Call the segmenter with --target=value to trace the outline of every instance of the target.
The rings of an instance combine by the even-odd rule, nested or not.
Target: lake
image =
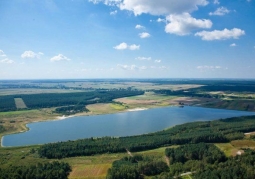
[[[62,120],[49,121],[45,122],[40,122],[27,124],[27,126],[30,130],[26,132],[22,133],[7,135],[2,138],[2,146],[19,146],[39,144],[62,141],[73,140],[92,137],[115,136],[127,136],[136,135],[159,131],[178,124],[196,121],[205,121],[225,118],[239,116],[255,115],[255,112],[250,112],[209,108],[185,106],[184,108],[176,107],[169,107],[157,108],[140,111],[136,111],[113,114],[90,116],[73,117]]]

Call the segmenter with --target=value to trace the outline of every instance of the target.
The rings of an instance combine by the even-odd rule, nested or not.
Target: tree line
[[[152,157],[139,155],[134,155],[136,156],[125,157],[119,160],[113,162],[112,166],[108,171],[106,179],[118,179],[122,178],[129,179],[141,179],[145,177],[143,176],[152,176],[157,175],[163,172],[168,172],[169,168],[166,163],[161,160],[163,159],[160,159]]]
[[[255,152],[253,151],[246,151],[245,155],[234,157],[229,158],[225,157],[224,153],[219,150],[215,145],[211,144],[201,143],[196,144],[186,144],[176,148],[165,148],[165,154],[169,159],[169,167],[162,159],[162,157],[144,156],[140,155],[136,155],[132,157],[125,157],[112,163],[112,167],[108,171],[106,179],[117,179],[121,178],[132,179],[139,179],[146,178],[146,176],[151,176],[152,179],[171,179],[176,178],[183,173],[189,172],[192,174],[192,178],[197,179],[211,178],[214,179],[221,179],[238,178],[253,179],[255,171],[254,172]],[[250,159],[247,157],[250,156]]]
[[[56,93],[30,94],[12,95],[4,96],[0,96],[0,112],[5,111],[11,111],[16,110],[15,101],[14,103],[14,98],[22,98],[24,102],[29,109],[44,108],[54,107],[67,106],[77,106],[82,105],[84,106],[89,104],[110,102],[114,99],[124,97],[128,97],[130,96],[141,95],[145,93],[143,91],[133,90],[127,90],[121,89],[123,90],[114,90],[110,91],[106,90],[98,91],[84,92],[62,93]]]
[[[38,163],[37,165],[17,166],[10,166],[6,168],[0,168],[0,179],[67,179],[70,172],[71,172],[71,168],[68,163],[58,162],[54,161],[56,162],[41,164],[43,163]]]
[[[142,151],[150,149],[154,149],[163,146],[175,145],[179,145],[191,143],[199,143],[203,142],[210,143],[221,143],[244,138],[244,133],[247,132],[255,131],[255,116],[248,116],[244,117],[237,117],[219,120],[202,122],[198,122],[188,123],[180,125],[175,126],[169,129],[153,133],[135,136],[123,137],[116,138],[112,137],[92,138],[83,139],[72,141],[52,143],[43,145],[38,149],[38,153],[41,157],[52,158],[61,158],[79,156],[88,156],[97,154],[108,153],[112,153],[125,152],[127,149],[132,152]]]

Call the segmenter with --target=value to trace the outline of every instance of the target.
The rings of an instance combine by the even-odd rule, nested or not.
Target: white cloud
[[[145,27],[141,25],[139,25],[139,24],[134,27],[137,29],[144,29]]]
[[[0,60],[0,64],[1,63],[11,64],[15,62],[14,61],[7,58],[6,58],[2,60]]]
[[[158,17],[157,22],[161,23],[159,22],[163,22],[166,23],[166,19],[164,19],[159,18]]]
[[[130,45],[129,48],[131,50],[139,50],[140,49],[140,45],[132,44],[134,45]]]
[[[111,6],[115,6],[119,4],[122,0],[89,0],[89,2],[91,2],[95,4],[101,3],[101,2],[105,4],[106,5]]]
[[[128,45],[124,42],[114,47],[113,48],[117,50],[124,50],[128,48]]]
[[[116,15],[118,11],[116,9],[115,11],[111,11],[110,14],[111,15]]]
[[[162,61],[160,60],[155,60],[155,63],[160,63]]]
[[[151,59],[151,57],[137,57],[136,60],[145,60],[150,61]]]
[[[213,12],[211,12],[208,14],[212,16],[213,15],[222,16],[229,13],[230,12],[227,8],[223,7],[219,7],[218,9],[217,7],[217,10]]]
[[[209,3],[208,2],[207,0],[177,0],[179,1],[173,0],[124,0],[118,5],[121,10],[127,10],[132,11],[135,15],[139,15],[143,13],[148,13],[154,15],[164,15],[176,13],[191,12],[198,9],[198,6],[205,6]]]
[[[139,34],[140,38],[148,38],[152,35],[148,34],[150,33],[144,32]]]
[[[233,39],[231,38],[235,39],[238,39],[240,36],[245,35],[245,31],[237,28],[232,28],[234,29],[229,30],[225,28],[224,30],[204,31],[198,32],[194,35],[197,36],[203,37],[202,38],[202,40],[208,40],[206,41],[216,40],[220,40]]]
[[[69,61],[70,59],[65,56],[61,54],[60,54],[56,56],[55,56],[50,59],[50,61],[54,62],[59,61]]]
[[[229,46],[232,47],[238,46],[234,43],[233,43]]]
[[[220,4],[219,0],[214,0],[214,2],[212,3],[216,4]]]
[[[6,55],[3,50],[0,50],[0,56],[2,57],[6,57]]]
[[[181,35],[181,36],[190,34],[191,31],[196,29],[203,28],[210,28],[212,27],[212,23],[210,20],[202,19],[196,19],[192,17],[191,16],[189,13],[185,13],[181,14],[174,14],[167,16],[166,20],[170,22],[166,25],[165,30],[168,33],[179,35]]]
[[[130,45],[126,44],[128,43],[122,42],[124,43],[121,43],[118,45],[114,47],[113,48],[117,50],[127,50],[125,49],[134,50],[139,50],[140,49],[140,45],[134,45],[136,44]]]
[[[40,56],[44,55],[42,52],[36,53],[32,51],[26,51],[21,55],[21,59],[22,57],[23,59],[26,58],[33,58],[31,59],[36,58],[40,58]]]
[[[220,66],[209,66],[205,65],[203,66],[197,66],[197,69],[203,70],[208,69],[213,70],[218,69],[222,69],[222,67]]]

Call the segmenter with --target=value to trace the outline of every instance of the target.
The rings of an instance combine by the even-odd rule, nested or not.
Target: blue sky
[[[233,1],[223,0],[89,0],[1,0],[0,5],[0,79],[44,79],[101,78],[255,78],[255,0],[239,0]]]

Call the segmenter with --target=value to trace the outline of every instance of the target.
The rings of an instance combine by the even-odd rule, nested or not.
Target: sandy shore
[[[130,109],[126,111],[132,112],[130,111],[138,111],[147,110],[149,108],[133,108],[135,109]]]

